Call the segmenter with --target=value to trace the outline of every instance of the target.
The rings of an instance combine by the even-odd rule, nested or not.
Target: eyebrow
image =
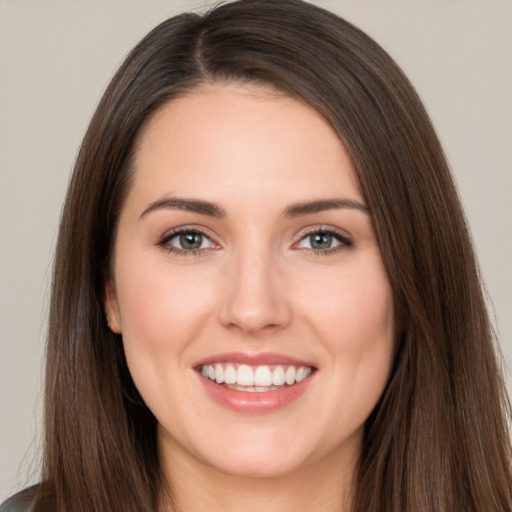
[[[335,198],[333,199],[329,199],[305,202],[295,204],[287,208],[284,213],[284,216],[290,218],[294,218],[329,210],[345,208],[354,209],[362,212],[370,216],[370,210],[368,206],[358,201],[349,199],[341,199]]]
[[[141,218],[153,211],[161,209],[172,209],[189,211],[208,216],[218,218],[225,218],[225,211],[219,206],[210,202],[202,200],[194,199],[172,198],[167,197],[158,200],[150,204],[141,214]]]
[[[223,208],[218,205],[207,201],[196,199],[173,198],[166,197],[151,203],[141,214],[141,218],[153,211],[161,209],[172,209],[189,211],[200,214],[216,218],[225,218],[226,214]],[[339,199],[335,198],[297,203],[287,208],[284,212],[284,217],[291,218],[295,218],[334,209],[348,208],[358,210],[370,216],[370,209],[364,203],[349,199]]]

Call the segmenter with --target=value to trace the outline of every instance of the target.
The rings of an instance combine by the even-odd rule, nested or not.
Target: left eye
[[[184,232],[176,233],[167,240],[167,244],[177,249],[187,251],[191,251],[204,249],[214,246],[213,242],[205,235],[196,231],[182,231]]]
[[[336,248],[343,244],[348,245],[348,240],[346,240],[340,235],[326,231],[316,231],[318,232],[311,233],[303,237],[295,247],[316,250],[327,250]]]

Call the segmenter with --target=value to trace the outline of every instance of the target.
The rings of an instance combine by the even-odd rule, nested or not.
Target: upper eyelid
[[[332,226],[322,225],[313,225],[304,228],[300,230],[297,236],[301,239],[309,235],[316,233],[328,233],[338,235],[343,238],[350,240],[352,239],[352,235],[345,230],[340,228],[336,228]]]
[[[180,226],[167,231],[163,235],[159,236],[161,241],[167,241],[178,235],[189,232],[193,232],[198,233],[204,236],[209,239],[214,243],[219,243],[214,240],[215,237],[206,230],[202,228],[195,226]]]

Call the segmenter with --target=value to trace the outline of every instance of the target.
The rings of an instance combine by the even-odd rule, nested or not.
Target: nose
[[[273,331],[284,329],[289,325],[292,319],[292,312],[287,289],[283,274],[276,261],[268,254],[264,254],[260,251],[245,250],[233,257],[229,264],[229,270],[226,274],[222,286],[222,298],[219,310],[219,318],[223,326],[232,330],[237,330],[247,335],[256,336]]]

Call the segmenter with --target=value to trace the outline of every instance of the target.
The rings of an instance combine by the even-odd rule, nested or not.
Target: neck
[[[174,452],[173,459],[165,461],[164,471],[173,499],[163,499],[158,511],[163,512],[196,512],[201,509],[211,512],[254,512],[264,510],[276,512],[349,512],[353,478],[357,463],[357,457],[352,457],[341,460],[338,453],[323,459],[321,463],[305,465],[298,470],[290,474],[268,477],[238,476],[224,473],[193,458],[189,454]]]

